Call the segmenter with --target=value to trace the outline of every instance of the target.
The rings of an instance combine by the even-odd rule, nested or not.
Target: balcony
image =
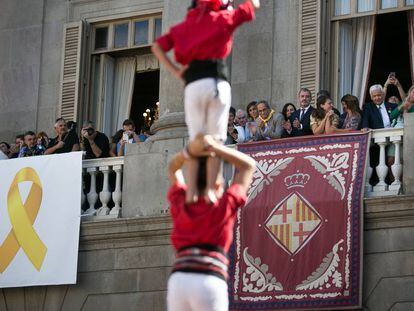
[[[82,194],[83,219],[88,220],[94,220],[116,218],[121,217],[124,162],[124,157],[119,157],[115,158],[111,158],[88,160],[83,160],[83,176],[84,184]],[[404,166],[403,151],[404,128],[394,128],[392,129],[384,129],[372,131],[371,142],[371,149],[374,145],[379,153],[379,162],[377,166],[373,168],[369,165],[371,159],[368,159],[365,180],[366,180],[365,193],[366,198],[390,196],[394,196],[402,194],[403,177]],[[225,165],[224,172],[226,182],[230,183],[233,172],[231,166]],[[370,184],[370,178],[375,172],[378,177],[378,181],[374,184]],[[394,160],[392,164],[388,163],[390,160],[390,148],[393,148]],[[159,214],[165,214],[166,209],[160,209]]]

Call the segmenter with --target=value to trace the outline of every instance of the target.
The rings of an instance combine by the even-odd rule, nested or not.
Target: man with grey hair
[[[273,139],[280,138],[283,132],[283,126],[284,118],[281,113],[277,113],[272,109],[267,101],[263,100],[258,102],[256,106],[259,113],[259,117],[255,120],[257,125],[257,129],[254,140],[268,140]]]
[[[244,110],[238,109],[236,112],[235,119],[235,123],[237,124],[235,127],[238,133],[237,139],[237,143],[241,143],[250,141],[252,139],[252,135],[249,129],[247,119],[246,113]]]
[[[398,105],[384,102],[385,94],[382,86],[378,84],[371,86],[369,90],[370,95],[372,102],[364,104],[363,111],[362,128],[367,129],[376,129],[387,128],[391,127],[390,115],[391,111],[397,107]]]
[[[51,139],[48,145],[48,149],[44,153],[45,155],[66,153],[74,151],[79,151],[79,140],[74,129],[68,130],[66,121],[62,118],[58,118],[55,122],[55,126],[54,126],[57,137]]]

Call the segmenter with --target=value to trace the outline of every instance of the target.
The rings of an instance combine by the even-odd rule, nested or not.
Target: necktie
[[[300,121],[302,123],[305,113],[305,108],[301,108]]]

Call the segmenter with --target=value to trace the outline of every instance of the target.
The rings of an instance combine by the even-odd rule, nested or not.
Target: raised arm
[[[214,153],[218,157],[231,164],[235,166],[236,171],[235,175],[233,179],[233,184],[239,184],[243,189],[243,191],[247,191],[247,190],[250,185],[254,171],[256,166],[256,162],[250,157],[245,154],[238,151],[234,149],[229,148],[216,142],[212,137],[208,135],[204,137],[204,143],[207,151]]]
[[[184,154],[182,150],[181,152],[177,153],[169,163],[168,171],[169,173],[169,179],[171,184],[173,184],[177,182],[182,183],[184,183],[184,179],[183,174],[181,169],[184,164],[185,160],[185,152]]]

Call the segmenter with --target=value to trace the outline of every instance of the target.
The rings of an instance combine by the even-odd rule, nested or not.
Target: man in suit
[[[363,108],[362,125],[363,130],[374,129],[391,128],[391,123],[390,114],[393,109],[397,108],[398,105],[385,102],[384,103],[385,93],[381,85],[377,84],[370,87],[369,91],[372,102],[365,103]],[[370,183],[374,185],[378,182],[378,178],[376,174],[375,169],[379,163],[379,159],[380,149],[378,145],[375,144],[370,147],[370,165],[374,170],[374,172],[370,179]]]
[[[279,138],[282,136],[283,130],[283,124],[284,118],[281,113],[277,113],[272,109],[267,101],[263,100],[258,102],[256,106],[258,110],[259,116],[255,121],[257,125],[257,130],[254,136],[254,140],[267,140]]]
[[[376,129],[387,128],[391,127],[390,113],[393,109],[397,108],[397,104],[387,103],[389,102],[384,102],[385,94],[382,86],[378,84],[370,87],[369,91],[372,102],[364,104],[363,110],[362,127],[364,129]]]
[[[310,119],[312,112],[314,109],[311,105],[312,95],[310,90],[306,88],[301,88],[298,94],[299,109],[298,109],[293,113],[290,118],[290,122],[291,126],[287,128],[285,128],[285,132],[284,136],[290,137],[297,136],[311,135],[313,134],[312,130],[310,126]]]

